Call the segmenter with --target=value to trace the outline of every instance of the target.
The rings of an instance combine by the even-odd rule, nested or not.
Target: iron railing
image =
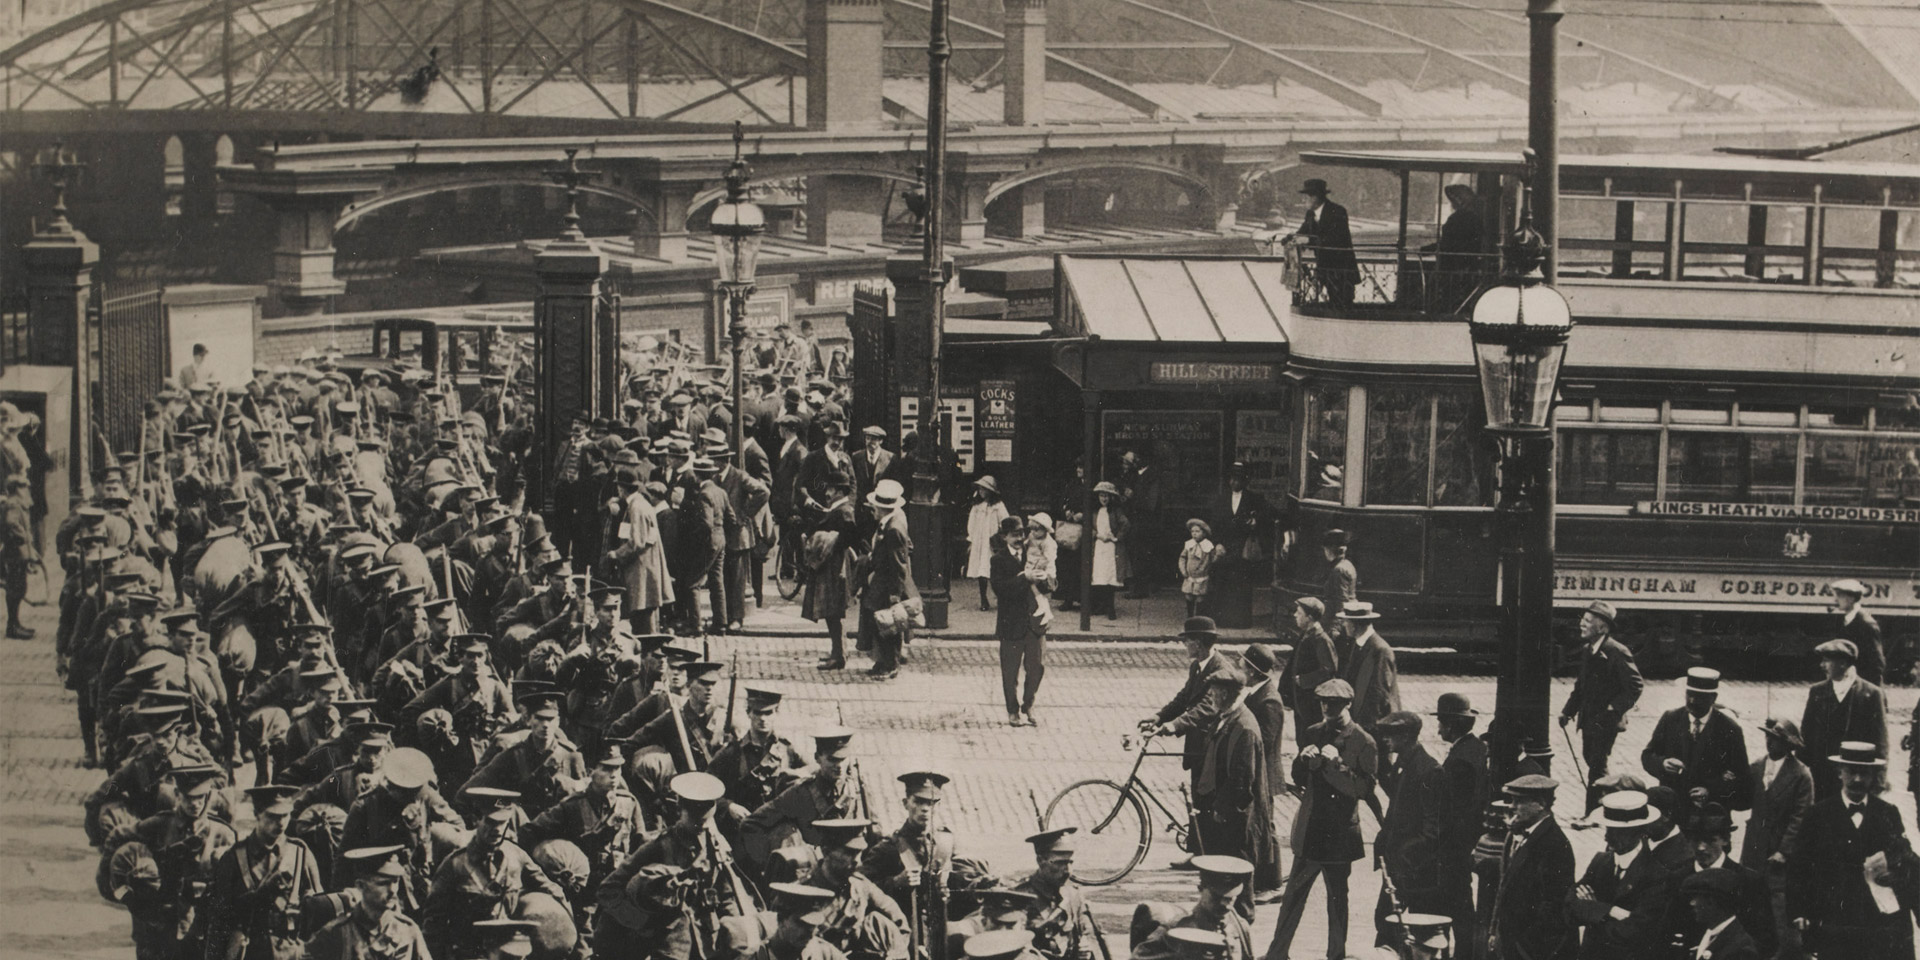
[[[1462,313],[1476,289],[1498,276],[1499,256],[1488,254],[1438,254],[1426,251],[1404,251],[1390,245],[1303,251],[1289,246],[1287,260],[1296,305],[1365,309],[1389,309],[1447,316]],[[1351,250],[1353,264],[1344,264],[1339,254]]]
[[[31,327],[29,323],[29,301],[24,293],[9,293],[0,298],[0,373],[8,366],[29,362],[31,347]]]

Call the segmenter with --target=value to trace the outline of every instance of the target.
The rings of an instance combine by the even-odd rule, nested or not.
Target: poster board
[[[1233,461],[1244,463],[1248,471],[1248,487],[1260,493],[1271,503],[1282,503],[1287,490],[1289,425],[1286,411],[1278,409],[1262,410],[1240,410],[1235,412],[1234,446]]]
[[[1123,486],[1121,461],[1125,450],[1135,449],[1160,473],[1163,507],[1200,508],[1206,506],[1222,481],[1223,415],[1220,410],[1102,410],[1101,476]]]

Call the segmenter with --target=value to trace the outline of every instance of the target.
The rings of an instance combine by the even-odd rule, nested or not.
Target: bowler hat
[[[1440,717],[1452,717],[1477,716],[1478,712],[1472,707],[1467,697],[1461,694],[1449,692],[1440,694],[1437,701],[1435,716]]]
[[[1326,180],[1319,178],[1310,178],[1305,180],[1299,192],[1307,195],[1326,196],[1329,192]]]
[[[1243,659],[1250,671],[1263,677],[1272,674],[1278,665],[1276,656],[1270,646],[1260,643],[1250,644],[1243,655]]]
[[[1186,619],[1180,634],[1181,638],[1200,639],[1212,642],[1219,640],[1218,628],[1213,618],[1205,616],[1194,616]]]

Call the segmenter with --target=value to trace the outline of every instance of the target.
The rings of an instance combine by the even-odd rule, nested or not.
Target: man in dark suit
[[[1827,758],[1837,753],[1840,744],[1847,741],[1872,742],[1885,756],[1888,740],[1885,717],[1885,696],[1878,686],[1860,677],[1855,668],[1859,654],[1851,640],[1835,639],[1815,647],[1828,678],[1810,688],[1800,727],[1806,746],[1802,754],[1813,776],[1815,802],[1822,801],[1838,792],[1839,778],[1835,766]]]
[[[823,511],[831,502],[826,489],[827,481],[836,474],[843,474],[849,478],[853,478],[853,462],[844,449],[845,425],[843,421],[827,421],[820,426],[823,436],[822,444],[805,453],[795,490],[796,507],[805,510]]]
[[[1862,678],[1876,685],[1884,685],[1888,666],[1881,628],[1877,621],[1860,603],[1869,589],[1860,581],[1851,577],[1833,582],[1828,587],[1834,598],[1833,610],[1841,619],[1835,636],[1853,642],[1858,652],[1857,670]]]
[[[730,630],[738,631],[743,624],[748,593],[753,572],[753,550],[756,538],[754,519],[766,508],[769,498],[768,487],[738,466],[723,436],[717,436],[709,430],[707,455],[721,467],[714,481],[727,495],[730,509],[724,561],[726,608],[714,617]]]
[[[800,479],[809,453],[801,437],[805,427],[804,421],[794,415],[784,413],[776,421],[778,433],[778,451],[774,458],[773,477],[769,499],[777,521],[782,525],[783,534],[788,532],[786,525],[796,512],[801,500]]]
[[[1689,809],[1710,802],[1729,810],[1746,810],[1753,804],[1744,736],[1736,721],[1715,707],[1720,676],[1717,670],[1697,667],[1688,669],[1684,707],[1672,709],[1663,714],[1642,754],[1642,767],[1660,783],[1672,788],[1681,799],[1683,824]]]
[[[1657,863],[1647,843],[1645,828],[1658,819],[1641,791],[1618,791],[1602,798],[1601,806],[1590,813],[1591,820],[1604,826],[1606,848],[1590,861],[1586,870],[1566,898],[1567,917],[1582,930],[1578,954],[1581,960],[1638,960],[1656,955],[1663,939],[1675,876]]]
[[[1282,750],[1287,708],[1280,695],[1277,657],[1269,645],[1257,643],[1249,645],[1242,658],[1248,673],[1249,689],[1245,701],[1260,726],[1261,741],[1265,751],[1266,789],[1270,802],[1286,790],[1285,772],[1282,767]],[[1269,854],[1259,860],[1260,867],[1253,879],[1254,903],[1263,904],[1278,899],[1281,893],[1281,859],[1277,835],[1269,831],[1271,846]]]
[[[1879,796],[1886,764],[1881,747],[1866,741],[1844,741],[1828,761],[1838,771],[1839,791],[1815,803],[1804,824],[1799,851],[1788,862],[1787,906],[1796,926],[1802,930],[1806,946],[1822,958],[1909,958],[1915,956],[1910,913],[1915,905],[1915,883],[1920,870],[1897,808]],[[1885,869],[1869,881],[1865,865],[1878,854],[1885,857]],[[1876,901],[1891,895],[1889,912]]]
[[[727,576],[725,567],[729,542],[729,531],[736,523],[728,494],[715,481],[721,467],[708,457],[700,457],[690,464],[698,486],[682,501],[679,514],[681,534],[680,545],[687,558],[682,568],[685,578],[683,596],[695,627],[723,634],[727,619]],[[699,594],[704,589],[709,609],[703,617],[700,611]]]
[[[904,512],[905,498],[903,489],[894,481],[881,481],[865,501],[873,516],[875,527],[867,555],[868,563],[867,580],[860,592],[860,633],[862,642],[871,649],[874,661],[868,674],[877,680],[891,680],[898,676],[901,650],[910,638],[911,623],[899,623],[892,631],[882,631],[874,614],[899,604],[916,593],[911,570],[912,543]]]
[[[1209,736],[1193,794],[1201,852],[1239,857],[1257,865],[1275,851],[1273,805],[1265,767],[1266,753],[1258,721],[1241,697],[1245,679],[1238,670],[1231,667],[1213,674],[1208,683],[1230,702]],[[1235,909],[1251,924],[1254,904],[1250,884],[1242,884],[1235,900]]]
[[[1610,636],[1617,614],[1611,603],[1595,599],[1583,613],[1579,625],[1582,653],[1581,667],[1573,689],[1561,713],[1560,726],[1578,720],[1588,781],[1586,808],[1594,808],[1596,795],[1593,783],[1606,776],[1609,757],[1618,734],[1626,728],[1626,715],[1638,700],[1644,685],[1632,653]]]
[[[1551,960],[1572,956],[1575,934],[1566,917],[1566,904],[1575,882],[1573,850],[1552,814],[1553,798],[1558,782],[1549,777],[1533,774],[1511,780],[1502,790],[1513,805],[1506,815],[1509,833],[1500,858],[1500,878],[1489,920],[1487,957],[1497,960]]]
[[[1733,825],[1730,816],[1718,804],[1708,803],[1697,808],[1683,829],[1693,848],[1693,861],[1678,872],[1682,878],[1709,871],[1723,871],[1735,896],[1735,915],[1766,957],[1773,956],[1777,942],[1774,917],[1766,881],[1757,870],[1729,857]],[[1697,944],[1710,927],[1699,925],[1697,917],[1683,902],[1675,902],[1668,912],[1667,943]]]
[[[1261,492],[1249,488],[1247,464],[1236,462],[1228,470],[1227,489],[1213,496],[1208,512],[1215,541],[1225,552],[1215,567],[1207,603],[1217,622],[1226,627],[1251,627],[1253,589],[1257,572],[1263,570],[1271,547],[1270,509]]]
[[[1786,864],[1797,854],[1803,821],[1814,800],[1811,774],[1795,754],[1804,746],[1798,727],[1790,720],[1772,718],[1764,723],[1767,755],[1751,765],[1749,777],[1754,798],[1752,814],[1744,826],[1739,862],[1761,873],[1768,888],[1776,942],[1790,957],[1800,954],[1800,932],[1791,924],[1785,905]]]
[[[1321,598],[1326,617],[1330,618],[1348,603],[1356,600],[1359,579],[1356,567],[1348,555],[1351,541],[1349,532],[1337,528],[1326,531],[1322,536],[1321,547],[1323,556],[1329,566]],[[1323,619],[1324,624],[1330,629],[1336,624],[1330,619]]]
[[[1738,881],[1723,869],[1708,869],[1685,877],[1679,887],[1683,902],[1675,905],[1676,910],[1690,911],[1700,932],[1695,938],[1678,944],[1692,960],[1762,960],[1773,955],[1760,948],[1737,915]]]
[[[1127,593],[1128,598],[1141,599],[1149,596],[1156,577],[1147,572],[1156,568],[1151,559],[1174,556],[1175,551],[1169,549],[1167,523],[1164,513],[1166,491],[1161,471],[1138,451],[1129,450],[1122,456],[1123,477],[1120,485],[1134,532],[1130,552],[1144,561],[1133,564],[1133,572]]]
[[[1190,660],[1188,676],[1180,691],[1153,716],[1139,721],[1139,731],[1157,736],[1185,735],[1182,764],[1190,775],[1190,790],[1198,794],[1200,772],[1211,731],[1234,700],[1225,689],[1212,683],[1212,676],[1234,669],[1215,648],[1219,638],[1216,624],[1209,617],[1188,617],[1180,635]]]
[[[1442,806],[1443,830],[1437,854],[1440,884],[1445,897],[1445,908],[1434,911],[1454,918],[1454,941],[1463,951],[1476,941],[1472,854],[1482,834],[1489,789],[1488,750],[1485,743],[1473,732],[1478,715],[1465,696],[1450,692],[1439,695],[1435,713],[1440,738],[1450,746],[1440,768],[1445,780],[1446,799]]]
[[[1322,178],[1307,179],[1299,192],[1309,198],[1310,208],[1295,232],[1285,239],[1305,246],[1311,252],[1319,286],[1324,292],[1328,302],[1335,306],[1350,306],[1354,301],[1354,293],[1359,277],[1347,210],[1341,205],[1330,200],[1328,186]]]
[[[1032,705],[1044,672],[1045,627],[1036,627],[1034,620],[1037,603],[1034,581],[1024,576],[1025,523],[1017,515],[1001,519],[989,565],[989,581],[997,601],[995,634],[999,648],[1004,703],[1010,726],[1030,726]],[[1023,665],[1026,671],[1024,688],[1018,683]]]
[[[1403,941],[1401,926],[1388,918],[1401,911],[1445,915],[1452,905],[1442,883],[1439,855],[1445,831],[1446,780],[1437,763],[1419,742],[1422,722],[1415,713],[1397,710],[1375,724],[1383,757],[1381,784],[1392,798],[1374,844],[1374,863],[1391,880],[1397,899],[1389,897],[1384,885],[1375,910],[1376,946],[1393,946]]]
[[[693,409],[693,396],[685,390],[677,390],[667,400],[667,415],[651,424],[649,439],[655,440],[668,436],[675,431],[685,432],[689,437],[698,438],[707,428],[706,418]]]

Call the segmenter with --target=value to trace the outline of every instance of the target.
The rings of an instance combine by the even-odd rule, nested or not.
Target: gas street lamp
[[[1548,746],[1553,602],[1554,516],[1552,409],[1573,323],[1568,303],[1551,282],[1550,242],[1533,228],[1534,153],[1530,149],[1521,224],[1506,246],[1503,279],[1481,291],[1472,306],[1469,327],[1486,410],[1487,428],[1500,445],[1499,492],[1496,513],[1501,546],[1500,597],[1502,608],[1495,720],[1489,736],[1495,783],[1511,780],[1524,745]]]
[[[719,274],[719,285],[725,296],[732,356],[731,390],[732,394],[731,449],[738,458],[743,442],[742,402],[743,390],[743,357],[747,333],[746,304],[754,290],[758,256],[766,227],[764,211],[747,197],[751,169],[740,153],[744,136],[741,124],[735,123],[735,155],[726,175],[727,195],[714,209],[710,222]]]

